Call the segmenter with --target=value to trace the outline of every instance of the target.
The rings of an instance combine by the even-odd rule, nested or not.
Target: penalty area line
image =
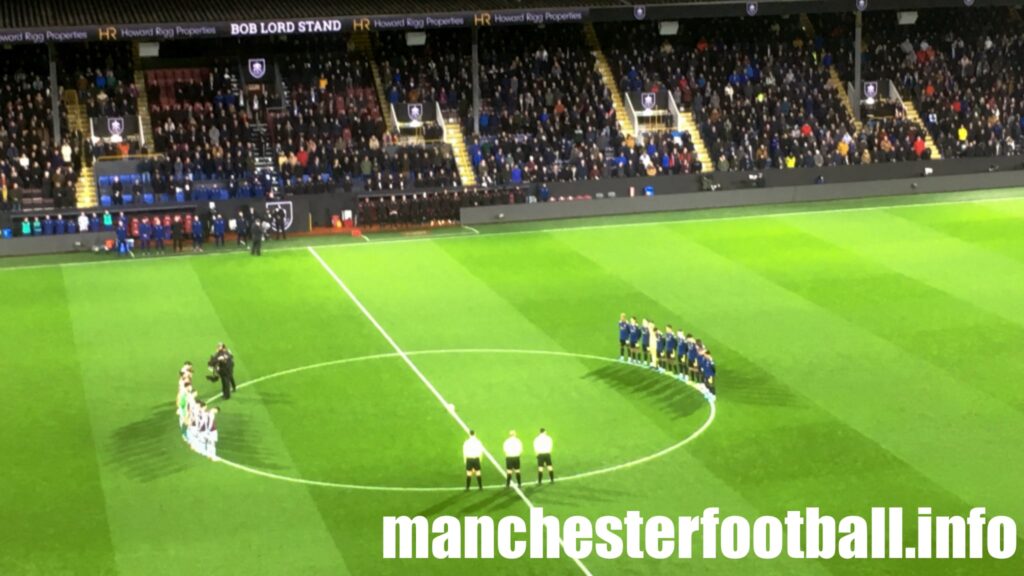
[[[404,351],[342,280],[311,245],[308,251],[355,305],[395,351],[395,352],[434,396],[445,410],[468,435],[470,428],[460,416],[449,408],[450,404]],[[500,475],[504,475],[505,469],[486,447],[483,454]],[[524,503],[531,509],[537,508],[530,498],[517,486],[511,486],[515,492]],[[569,557],[586,576],[593,576],[589,569],[579,559]],[[563,548],[563,543],[559,537],[559,546]]]

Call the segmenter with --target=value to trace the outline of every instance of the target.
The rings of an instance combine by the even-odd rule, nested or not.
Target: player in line
[[[541,428],[539,434],[534,440],[533,444],[538,466],[538,485],[542,483],[545,467],[548,472],[550,483],[554,483],[554,474],[551,454],[553,446],[553,441],[544,428]]]
[[[183,440],[188,442],[188,421],[189,405],[195,395],[191,381],[192,375],[191,371],[192,367],[190,362],[186,362],[180,370],[179,375],[178,390],[176,406],[176,410],[179,420],[179,425]]]
[[[220,410],[216,407],[208,408],[202,401],[196,400],[191,404],[189,423],[190,446],[192,450],[214,461],[218,460],[216,453],[216,445],[218,438],[216,423],[216,416]]]
[[[476,436],[474,431],[470,429],[469,438],[463,443],[463,457],[465,462],[466,476],[466,491],[470,490],[472,478],[476,477],[479,491],[483,489],[482,481],[481,460],[485,448]]]
[[[673,371],[675,367],[676,337],[671,324],[667,324],[663,333],[662,360],[662,367],[661,372]]]
[[[619,362],[625,361],[625,357],[629,352],[629,344],[630,324],[627,320],[625,313],[621,313],[618,324],[619,342]]]
[[[523,446],[522,442],[517,436],[515,430],[511,430],[508,437],[503,444],[503,450],[506,461],[506,488],[510,487],[513,476],[514,475],[518,485],[521,489],[522,483],[520,470],[521,466],[521,457],[523,450]]]
[[[179,419],[179,424],[183,438],[189,445],[191,449],[215,461],[218,459],[216,455],[216,445],[218,438],[216,423],[216,417],[219,412],[217,407],[207,408],[203,402],[198,399],[198,394],[192,384],[192,363],[187,361],[179,371],[179,381],[177,401],[177,412]]]
[[[463,445],[463,459],[465,463],[466,475],[465,491],[470,491],[473,476],[477,478],[478,490],[483,490],[481,466],[481,462],[484,452],[484,446],[472,429]],[[510,487],[514,475],[518,487],[522,488],[521,469],[521,458],[523,450],[523,444],[516,434],[515,430],[511,430],[502,447],[505,456],[506,468],[506,488]],[[550,483],[554,483],[555,478],[551,454],[553,446],[553,441],[545,429],[541,428],[533,443],[538,469],[538,485],[542,484],[544,471],[548,473]]]
[[[635,316],[633,316],[630,321],[629,328],[629,362],[635,364],[640,361],[640,354],[638,348],[641,328]]]
[[[715,383],[716,367],[712,355],[702,341],[680,329],[677,333],[670,324],[666,325],[664,332],[660,331],[654,323],[644,319],[638,325],[635,315],[626,322],[626,313],[621,313],[617,324],[619,339],[620,361],[646,366],[661,373],[673,372],[679,380],[695,384],[709,401],[714,401],[716,396]]]

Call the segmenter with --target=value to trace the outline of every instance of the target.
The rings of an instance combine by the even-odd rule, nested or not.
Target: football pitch
[[[936,514],[965,515],[974,506],[1024,521],[1024,361],[1024,190],[453,229],[420,235],[372,234],[369,240],[300,239],[268,244],[261,259],[243,253],[108,261],[89,255],[0,262],[0,292],[6,336],[0,350],[4,399],[0,406],[0,520],[0,574],[583,574],[1022,574],[1021,553],[1011,560],[600,560],[383,560],[381,517],[399,515],[527,515],[530,503],[556,516],[693,515],[710,506],[749,518],[817,506],[830,515],[867,515],[874,506],[932,507]],[[622,312],[684,329],[703,339],[716,357],[718,398],[713,406],[683,382],[619,361],[616,322]],[[197,456],[181,441],[174,409],[178,367],[193,360],[201,398],[214,398],[220,387],[201,378],[208,357],[220,340],[232,347],[240,390],[229,400],[218,400],[221,463]],[[501,441],[515,428],[527,443],[544,426],[555,440],[556,483],[537,486],[528,447],[521,494],[504,488],[504,474],[484,461],[484,490],[464,492],[463,423],[500,459]]]

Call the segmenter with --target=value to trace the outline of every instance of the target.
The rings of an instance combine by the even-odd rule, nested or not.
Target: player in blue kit
[[[153,230],[153,238],[155,241],[155,248],[160,254],[164,254],[164,226],[161,219],[158,217],[154,217],[152,226]]]
[[[698,341],[694,339],[692,334],[687,334],[687,364],[688,380],[691,382],[698,382],[698,366],[697,362],[698,354]]]
[[[148,255],[150,252],[150,243],[152,232],[152,228],[149,222],[149,219],[144,217],[140,220],[138,229],[140,245],[140,249],[143,253]]]
[[[688,347],[686,335],[683,330],[679,330],[677,334],[676,367],[678,378],[682,381],[687,381],[687,361]]]
[[[222,247],[224,246],[224,240],[226,228],[226,223],[222,215],[218,214],[214,217],[213,226],[214,236],[215,242],[215,246]]]
[[[653,369],[656,365],[658,372],[664,372],[664,364],[665,352],[666,338],[664,333],[660,331],[655,327],[654,331],[655,333],[655,354],[657,361],[651,364]]]
[[[631,318],[629,328],[629,359],[630,363],[635,363],[639,361],[639,354],[638,347],[641,329],[637,321],[635,316]]]
[[[192,229],[192,248],[194,252],[203,252],[204,231],[203,224],[198,215],[193,216]]]
[[[703,368],[704,378],[704,384],[707,390],[705,397],[710,401],[714,401],[716,395],[715,384],[714,385],[716,371],[715,362],[709,350],[705,349],[703,354],[704,360]]]
[[[629,333],[629,322],[627,321],[626,314],[622,313],[618,322],[618,328],[620,352],[619,362],[624,361],[627,352]]]
[[[127,242],[128,232],[125,221],[119,218],[116,230],[116,235],[118,256],[125,255],[131,255],[131,253]]]
[[[663,367],[663,371],[674,371],[674,359],[676,348],[676,336],[671,324],[669,324],[663,333],[664,347],[661,366]]]

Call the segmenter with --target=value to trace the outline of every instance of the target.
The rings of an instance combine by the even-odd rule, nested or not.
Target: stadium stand
[[[471,67],[465,65],[471,59],[470,35],[461,30],[440,30],[429,33],[424,46],[409,46],[404,33],[395,32],[380,32],[376,34],[375,53],[379,54],[382,98],[382,106],[400,108],[411,103],[421,103],[428,107],[436,104],[442,115],[423,128],[423,138],[428,141],[441,140],[448,146],[455,161],[454,168],[461,183],[467,186],[476,186],[476,178],[465,144],[465,130],[473,130],[472,91]]]
[[[380,56],[382,73],[386,80],[386,92],[388,103],[396,105],[403,102],[438,102],[444,111],[456,111],[459,117],[469,118],[471,114],[472,98],[471,68],[465,64],[471,57],[470,35],[464,30],[439,30],[428,33],[426,46],[420,47],[408,46],[404,32],[382,32],[377,35],[376,51]]]
[[[424,46],[409,46],[405,31],[368,30],[325,35],[264,36],[231,41],[178,39],[159,43],[159,57],[140,58],[137,42],[56,43],[54,53],[62,95],[59,118],[66,143],[53,138],[47,49],[40,47],[5,47],[0,72],[3,76],[0,173],[6,192],[3,206],[41,210],[71,206],[77,180],[97,183],[99,205],[148,204],[334,191],[425,200],[421,193],[477,187],[494,188],[626,177],[694,174],[705,170],[755,172],[771,169],[815,168],[961,157],[1018,156],[1024,143],[1024,95],[1019,87],[1022,19],[1007,17],[1006,8],[980,8],[970,11],[924,10],[915,26],[898,26],[893,11],[864,14],[864,78],[882,83],[881,105],[853,110],[847,90],[853,86],[852,13],[683,20],[677,35],[661,36],[657,21],[641,21],[428,30]],[[0,5],[0,26],[162,22],[222,21],[452,10],[449,2],[298,0],[291,3],[191,0],[169,6],[79,4],[66,0]],[[141,114],[148,150],[88,140],[90,120]],[[639,123],[625,115],[623,102],[642,92],[671,97],[684,113],[673,123]],[[397,118],[413,101],[440,111],[439,124],[409,131]],[[156,154],[96,177],[90,172],[95,159],[132,151]],[[544,0],[473,0],[466,10],[521,9],[551,5]],[[481,113],[476,134],[470,59],[474,34],[479,40]],[[246,73],[246,58],[266,56],[267,76],[258,89]],[[611,1],[559,3],[562,7],[631,5]],[[899,95],[887,93],[890,79]]]
[[[596,70],[596,59],[586,46],[581,27],[551,26],[543,29],[530,28],[511,35],[489,29],[480,33],[480,80],[482,99],[479,136],[469,136],[469,150],[479,183],[485,186],[541,181],[597,179],[612,175],[606,159],[606,150],[620,147],[625,139],[618,129],[610,93]],[[473,121],[466,119],[467,130]]]
[[[794,18],[763,18],[743,20],[710,20],[697,27],[684,27],[677,36],[661,37],[653,25],[643,35],[610,26],[606,32],[620,68],[620,90],[671,91],[675,99],[693,112],[718,170],[755,170],[829,166],[926,159],[931,155],[925,143],[926,135],[899,105],[880,117],[866,117],[863,125],[854,119],[844,86],[830,79],[837,52],[841,62],[848,58],[841,41],[827,41],[812,23]],[[831,34],[830,22],[821,20],[819,24]]]
[[[85,103],[88,116],[94,118],[105,116],[120,116],[137,114],[138,87],[135,86],[131,44],[127,42],[93,43],[81,45],[58,45],[58,59],[63,88],[77,90],[80,102]]]
[[[932,133],[943,155],[952,157],[993,156],[1014,156],[1022,153],[1024,125],[1024,90],[1021,85],[1024,44],[1020,37],[1024,27],[1020,19],[1009,18],[1005,8],[980,8],[970,11],[929,10],[920,12],[914,26],[900,26],[891,13],[869,14],[867,18],[866,75],[893,81],[906,99],[912,99],[924,123]]]
[[[361,51],[338,49],[346,45],[330,37],[313,37],[293,41],[285,48],[278,48],[289,103],[279,112],[271,112],[271,138],[278,155],[278,164],[285,187],[301,192],[314,182],[353,185],[360,190],[400,190],[458,185],[458,177],[452,153],[447,146],[403,146],[395,134],[388,129],[377,95],[369,58]],[[352,183],[345,184],[345,175],[350,175]]]
[[[0,151],[0,177],[4,192],[4,204],[16,210],[37,211],[70,205],[73,201],[77,170],[81,165],[81,136],[73,133],[61,142],[54,141],[52,125],[52,103],[46,66],[48,58],[46,47],[19,46],[0,49]],[[63,131],[67,135],[67,115],[62,106],[60,111]]]

